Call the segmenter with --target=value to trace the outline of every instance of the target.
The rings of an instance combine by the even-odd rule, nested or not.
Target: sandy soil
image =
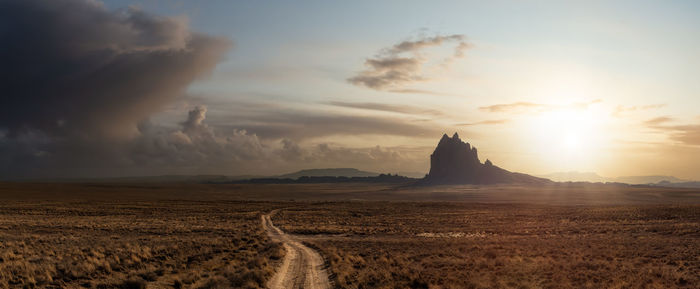
[[[292,236],[285,233],[273,224],[270,217],[273,213],[262,216],[262,224],[265,229],[272,240],[283,244],[287,253],[284,258],[276,273],[268,283],[268,288],[273,289],[299,288],[316,289],[329,289],[331,288],[328,276],[324,268],[324,261],[318,252],[304,245]]]

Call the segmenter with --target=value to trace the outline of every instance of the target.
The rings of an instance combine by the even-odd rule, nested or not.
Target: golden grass
[[[270,204],[231,202],[197,202],[161,201],[157,202],[43,202],[39,203],[7,202],[0,205],[0,288],[257,288],[263,288],[266,281],[274,271],[274,262],[285,254],[279,245],[270,243],[260,226],[260,212],[269,208]]]
[[[285,230],[308,235],[307,242],[320,249],[329,262],[337,288],[696,288],[700,279],[700,206],[633,206],[611,207],[607,206],[585,207],[479,204],[358,202],[354,203],[325,203],[283,211],[273,220]]]
[[[0,288],[262,288],[284,253],[281,247],[270,242],[260,225],[260,214],[275,209],[283,209],[272,220],[284,230],[303,236],[310,245],[319,249],[329,263],[333,281],[338,288],[698,288],[700,272],[700,205],[700,194],[694,190],[566,184],[539,188],[516,186],[475,186],[395,187],[378,184],[232,185],[192,184],[54,184],[0,183]]]

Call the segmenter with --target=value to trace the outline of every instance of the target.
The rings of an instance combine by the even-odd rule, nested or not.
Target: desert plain
[[[277,228],[320,255],[323,260],[322,268],[332,288],[697,288],[700,283],[700,193],[695,190],[659,187],[565,183],[541,186],[496,185],[482,186],[469,185],[420,187],[391,184],[317,184],[247,185],[221,184],[1,183],[0,188],[0,288],[267,288],[290,250],[263,227],[263,217],[267,215]]]

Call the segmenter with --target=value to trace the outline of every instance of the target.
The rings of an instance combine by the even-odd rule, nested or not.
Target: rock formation
[[[431,157],[431,168],[429,173],[421,183],[426,184],[485,184],[508,183],[539,184],[552,182],[546,179],[539,178],[524,174],[510,172],[495,166],[489,159],[483,164],[479,161],[477,149],[468,143],[462,141],[456,132],[451,138],[445,134],[441,139]]]

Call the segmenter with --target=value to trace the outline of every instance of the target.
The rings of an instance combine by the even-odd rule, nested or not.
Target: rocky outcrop
[[[508,183],[539,184],[552,182],[546,179],[539,178],[524,174],[510,172],[495,166],[489,159],[483,164],[479,161],[477,149],[468,143],[462,141],[456,132],[451,138],[445,134],[441,139],[431,157],[431,168],[429,173],[421,183],[426,184],[485,184]]]

